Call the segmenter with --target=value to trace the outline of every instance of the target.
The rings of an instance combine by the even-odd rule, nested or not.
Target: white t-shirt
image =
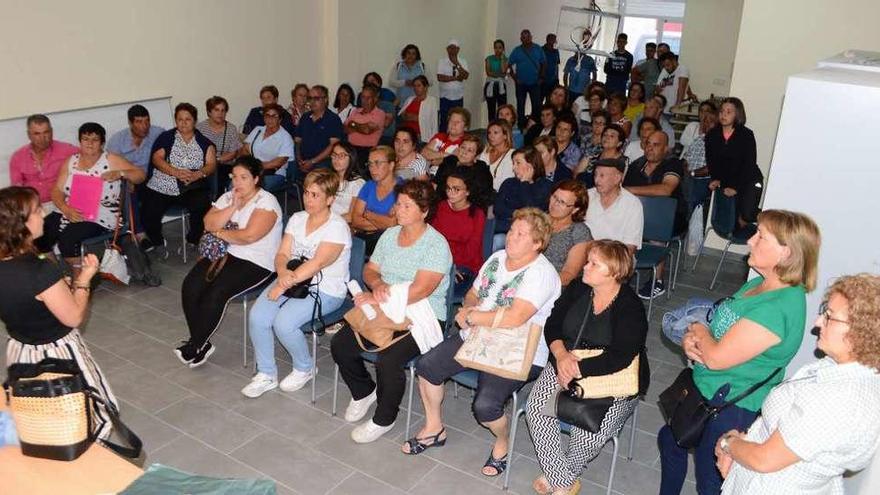
[[[488,164],[491,173],[493,177],[493,189],[497,191],[499,190],[501,185],[506,179],[514,177],[512,156],[514,151],[515,150],[511,149],[494,162],[489,162],[489,153],[488,149],[479,155],[478,160],[481,160]]]
[[[350,181],[342,181],[335,197],[334,201],[331,205],[331,211],[336,214],[341,216],[349,213],[353,199],[357,197],[359,192],[366,182],[360,178],[356,178]]]
[[[265,138],[265,126],[258,126],[253,129],[246,139],[246,143],[250,145],[252,155],[263,162],[270,161],[282,156],[288,157],[288,161],[295,157],[293,140],[289,133],[284,129],[280,128],[268,138]],[[275,171],[276,174],[285,175],[287,167],[287,162]]]
[[[594,188],[589,188],[588,193],[589,199],[585,222],[590,229],[594,239],[607,239],[616,240],[628,245],[634,245],[637,249],[641,247],[643,231],[643,212],[641,203],[637,197],[625,189],[621,189],[619,196],[609,208],[603,208],[598,191]]]
[[[624,151],[624,155],[628,158],[628,162],[631,163],[644,155],[644,151],[641,147],[640,139],[634,137],[634,140],[630,140],[627,146]]]
[[[667,100],[667,104],[664,109],[664,113],[670,113],[672,107],[676,104],[676,100],[678,93],[681,78],[689,78],[689,71],[685,65],[678,65],[671,75],[667,72],[665,68],[660,71],[656,85],[662,88],[661,92]]]
[[[234,212],[230,220],[238,224],[238,229],[245,229],[251,216],[255,209],[269,210],[276,214],[275,222],[269,233],[253,243],[244,245],[236,244],[230,244],[228,250],[229,254],[238,258],[252,262],[270,271],[275,272],[274,259],[281,241],[282,233],[282,213],[281,208],[275,196],[260,188],[256,195],[242,207]],[[234,191],[228,191],[219,197],[213,204],[215,208],[221,209],[229,207],[232,203]]]
[[[439,97],[452,100],[462,99],[464,95],[464,81],[451,81],[449,82],[439,82]],[[447,56],[439,60],[437,71],[438,75],[454,76],[454,70],[457,70]],[[466,61],[463,57],[459,56],[458,59],[460,65],[467,71],[469,71],[469,67]]]
[[[506,264],[507,255],[504,249],[493,254],[483,265],[474,281],[473,287],[481,301],[478,307],[480,311],[491,311],[498,307],[497,300],[502,292],[513,289],[513,298],[521,299],[530,303],[537,309],[536,313],[530,318],[529,322],[543,327],[553,308],[555,302],[561,293],[561,283],[558,273],[542,253],[531,263],[517,270],[507,271]],[[542,335],[532,365],[545,366],[549,355],[549,349]],[[514,281],[520,273],[524,273],[518,282]]]
[[[293,239],[291,258],[304,257],[309,259],[313,258],[320,244],[326,242],[344,245],[343,250],[337,259],[329,265],[321,270],[322,275],[317,275],[315,280],[319,282],[319,291],[335,297],[344,297],[347,291],[346,284],[349,279],[349,263],[351,251],[351,235],[349,227],[345,220],[337,214],[331,212],[329,219],[310,234],[306,236],[306,225],[309,214],[304,211],[293,213],[283,233],[292,235]]]

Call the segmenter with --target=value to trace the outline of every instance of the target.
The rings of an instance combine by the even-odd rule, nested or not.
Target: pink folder
[[[90,221],[94,221],[97,219],[99,207],[103,190],[103,180],[99,177],[76,174],[72,176],[70,197],[68,199],[68,204],[79,211],[85,220]]]

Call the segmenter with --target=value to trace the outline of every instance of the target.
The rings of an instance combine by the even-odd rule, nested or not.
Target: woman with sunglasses
[[[820,233],[814,221],[803,214],[782,210],[765,210],[758,218],[757,231],[749,240],[750,253],[747,264],[760,275],[748,281],[729,300],[722,302],[715,311],[709,326],[692,322],[681,344],[687,357],[694,361],[693,381],[707,403],[718,406],[736,397],[762,381],[766,382],[752,393],[723,409],[706,423],[701,439],[694,452],[697,492],[705,494],[720,493],[722,479],[716,468],[715,446],[720,437],[731,429],[744,430],[751,425],[771,389],[782,381],[785,369],[799,349],[805,327],[806,293],[816,286]],[[669,426],[665,426],[657,433],[662,465],[660,495],[680,494],[687,472],[688,450],[678,446]]]

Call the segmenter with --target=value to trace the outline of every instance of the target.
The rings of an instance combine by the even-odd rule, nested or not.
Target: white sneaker
[[[387,426],[380,426],[375,424],[371,418],[353,429],[351,435],[352,440],[361,444],[370,443],[376,440],[394,427],[394,423]]]
[[[284,378],[280,383],[280,389],[285,392],[293,392],[299,390],[312,379],[314,375],[311,369],[305,372],[294,369],[291,373]]]
[[[252,379],[250,383],[241,390],[241,393],[247,397],[252,398],[256,398],[268,391],[278,387],[277,379],[266,374],[262,373],[257,373]]]
[[[377,400],[376,392],[375,390],[369,395],[359,400],[352,399],[346,409],[344,419],[349,422],[356,422],[362,419],[368,411],[370,406]]]

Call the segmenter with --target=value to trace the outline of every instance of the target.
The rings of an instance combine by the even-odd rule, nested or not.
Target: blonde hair
[[[340,185],[338,174],[333,170],[328,168],[322,168],[310,171],[304,180],[303,190],[307,189],[311,184],[316,184],[324,193],[328,197],[335,197]]]
[[[819,229],[813,220],[805,214],[784,210],[765,210],[758,215],[758,223],[765,228],[776,238],[780,245],[788,247],[790,251],[789,257],[779,262],[773,269],[782,282],[793,286],[802,285],[808,293],[815,288],[817,283],[817,266],[821,237]]]
[[[527,223],[530,227],[531,235],[534,241],[540,244],[539,252],[543,252],[549,244],[552,233],[552,226],[550,218],[548,214],[537,208],[533,207],[526,207],[514,211],[511,223],[521,220]]]
[[[379,152],[383,153],[385,157],[388,161],[396,164],[397,160],[397,156],[395,151],[392,147],[385,145],[380,145],[372,148],[368,153]]]
[[[508,150],[513,148],[512,129],[511,125],[507,121],[500,119],[498,119],[491,122],[487,127],[487,133],[489,128],[496,126],[501,129],[506,141]]]
[[[601,259],[608,267],[610,276],[617,282],[622,284],[632,276],[634,268],[634,260],[626,245],[619,241],[604,239],[587,242],[587,257],[595,249]]]
[[[852,347],[853,357],[860,363],[869,367],[880,370],[880,276],[866,273],[844,276],[837,279],[827,290],[825,294],[825,302],[835,293],[841,296],[847,301],[849,329],[846,336]]]

